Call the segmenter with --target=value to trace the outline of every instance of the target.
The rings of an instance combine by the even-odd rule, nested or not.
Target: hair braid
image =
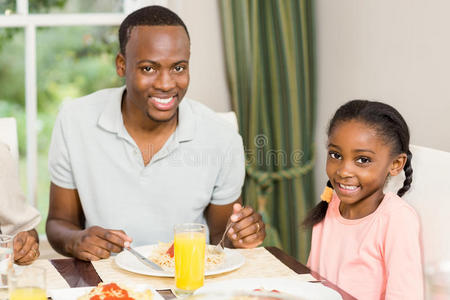
[[[413,171],[411,163],[412,158],[412,154],[408,148],[407,153],[407,160],[404,167],[405,177],[406,177],[403,183],[403,187],[398,190],[397,195],[401,197],[402,196],[410,189],[412,181],[412,177]]]
[[[328,202],[322,200],[309,212],[307,216],[302,223],[303,226],[307,228],[312,227],[316,224],[320,222],[325,218],[327,210],[329,205]],[[327,187],[332,188],[334,187],[331,184],[330,180],[328,180],[327,183]]]

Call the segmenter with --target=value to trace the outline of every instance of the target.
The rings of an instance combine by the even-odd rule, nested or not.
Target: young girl
[[[327,187],[321,197],[323,201],[314,208],[304,221],[304,225],[313,226],[311,250],[308,262],[310,268],[358,299],[423,299],[423,286],[422,263],[419,219],[413,208],[400,198],[410,187],[412,181],[411,154],[409,150],[409,132],[407,124],[397,110],[387,104],[354,99],[339,108],[330,122],[328,132],[328,154],[326,170],[329,179]],[[399,174],[403,169],[406,178],[401,189],[396,194],[390,193],[384,194],[383,189],[388,178]]]

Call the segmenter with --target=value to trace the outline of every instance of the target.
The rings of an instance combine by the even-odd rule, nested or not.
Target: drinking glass
[[[9,294],[10,300],[47,300],[46,291],[46,272],[44,268],[29,266],[24,268],[18,272],[11,270],[8,277]]]
[[[205,224],[187,223],[185,224],[176,225],[174,229],[175,233],[174,240],[175,272],[175,285],[176,287],[174,291],[177,296],[187,296],[192,294],[197,289],[203,286],[204,282],[205,255],[206,239],[206,228]]]
[[[14,259],[13,256],[13,236],[0,234],[0,286],[6,286],[7,284],[7,277],[9,270],[13,268]]]

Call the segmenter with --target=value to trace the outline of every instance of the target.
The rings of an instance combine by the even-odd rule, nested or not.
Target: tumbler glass
[[[13,253],[13,236],[0,234],[0,286],[6,286],[7,284],[7,276],[9,272],[13,267],[14,260]]]
[[[22,269],[18,272],[11,270],[9,274],[8,279],[9,294],[10,300],[47,300],[46,291],[46,272],[44,268],[29,266]]]
[[[175,265],[175,292],[177,296],[185,296],[190,295],[197,289],[203,286],[204,282],[205,257],[206,239],[206,228],[205,224],[187,223],[185,224],[175,225],[174,247]]]

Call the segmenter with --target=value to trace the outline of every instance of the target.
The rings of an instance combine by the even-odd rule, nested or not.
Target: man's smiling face
[[[185,29],[181,26],[137,26],[132,29],[126,48],[125,55],[119,54],[116,61],[118,75],[126,77],[126,101],[140,111],[148,118],[155,122],[167,122],[176,117],[178,105],[186,94],[189,83],[189,72],[190,42]]]

